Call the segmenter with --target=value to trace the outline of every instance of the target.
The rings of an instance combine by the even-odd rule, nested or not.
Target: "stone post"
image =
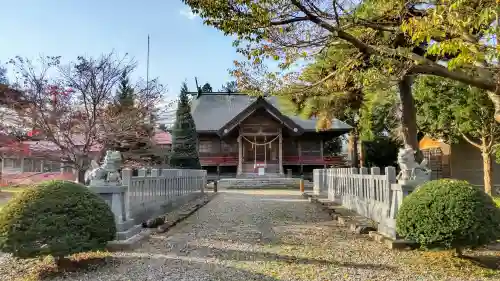
[[[138,234],[141,230],[141,224],[136,225],[134,220],[130,216],[130,203],[128,199],[129,194],[128,191],[129,186],[124,185],[118,170],[121,164],[121,156],[118,152],[112,151],[108,151],[103,165],[96,170],[95,177],[90,180],[89,189],[103,198],[110,208],[114,215],[117,232],[115,240],[120,241],[126,240]],[[130,184],[131,172],[130,170],[124,169],[125,180],[126,179],[125,183]]]
[[[279,171],[280,175],[282,175],[284,174],[283,169],[283,164],[282,160],[283,156],[282,139],[282,133],[280,130],[279,137]]]
[[[320,150],[321,164],[322,162],[325,169],[327,165],[326,165],[324,161],[325,161],[324,158],[324,142],[322,138],[320,141]]]
[[[238,162],[237,175],[240,175],[242,172],[242,138],[240,134],[238,137]]]

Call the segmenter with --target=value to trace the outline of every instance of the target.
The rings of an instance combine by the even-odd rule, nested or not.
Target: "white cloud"
[[[187,8],[179,11],[180,15],[184,16],[190,20],[192,20],[196,18],[198,16],[192,12],[189,8]]]

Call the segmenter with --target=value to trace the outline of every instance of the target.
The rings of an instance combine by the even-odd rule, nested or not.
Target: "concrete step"
[[[277,187],[298,188],[301,179],[293,178],[280,178],[274,177],[276,178],[242,178],[226,179],[222,179],[218,181],[218,186],[222,188],[264,188]]]
[[[284,178],[286,177],[282,174],[276,173],[267,173],[263,175],[259,175],[258,173],[254,173],[251,172],[247,173],[243,173],[237,176],[237,178],[275,178]]]

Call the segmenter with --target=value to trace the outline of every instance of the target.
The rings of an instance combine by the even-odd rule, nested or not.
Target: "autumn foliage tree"
[[[318,117],[317,130],[330,129],[333,118],[342,119],[354,128],[349,135],[349,150],[352,155],[353,166],[358,166],[358,146],[360,138],[364,140],[370,140],[384,131],[389,134],[393,128],[381,124],[389,124],[388,120],[395,117],[394,112],[389,112],[394,106],[388,104],[395,101],[395,93],[390,84],[384,83],[386,76],[391,75],[379,61],[372,60],[368,57],[362,58],[363,54],[348,45],[326,48],[314,57],[315,61],[302,68],[300,73],[290,74],[286,77],[289,82],[279,90],[275,92],[285,109],[291,108],[293,113],[297,114],[307,119],[314,117]],[[366,80],[375,81],[374,75],[379,76],[382,83],[370,83]]]
[[[237,77],[239,87],[245,90],[271,92],[287,84],[284,76],[299,63],[313,59],[316,54],[327,47],[348,44],[365,56],[382,61],[390,68],[395,68],[398,79],[394,83],[399,88],[402,111],[401,117],[405,143],[417,149],[416,113],[411,93],[412,84],[415,76],[425,74],[443,77],[486,90],[496,107],[495,117],[500,121],[500,93],[498,67],[495,62],[498,55],[497,48],[485,43],[497,33],[500,27],[493,24],[497,17],[498,4],[492,0],[458,1],[410,1],[392,0],[384,1],[368,0],[364,1],[288,0],[231,1],[221,0],[182,0],[208,24],[228,34],[238,36],[234,43],[239,52],[246,57],[247,61],[237,62],[233,74]],[[266,63],[270,60],[275,60],[281,68],[277,71],[266,70]]]
[[[418,121],[419,129],[435,139],[443,139],[450,143],[459,142],[467,142],[479,152],[483,160],[484,191],[491,195],[493,191],[492,176],[493,178],[492,159],[500,145],[500,125],[491,118],[495,111],[495,107],[485,91],[459,83],[447,80],[438,79],[434,77],[422,77],[416,81],[414,92],[418,115]]]
[[[93,153],[97,150],[103,151],[113,145],[127,141],[139,142],[150,136],[138,135],[136,129],[142,126],[145,122],[148,111],[160,96],[162,90],[154,91],[139,86],[135,91],[134,108],[123,112],[117,112],[110,110],[113,106],[115,92],[124,73],[128,74],[132,72],[135,67],[134,63],[125,57],[120,59],[113,52],[96,57],[78,57],[76,61],[66,64],[61,64],[60,57],[43,57],[36,63],[30,60],[18,57],[10,61],[20,78],[19,90],[23,92],[28,106],[16,112],[25,127],[37,130],[44,140],[58,148],[59,153],[51,153],[43,156],[55,158],[53,160],[63,161],[78,171],[78,182],[84,182],[84,175],[89,166]]]

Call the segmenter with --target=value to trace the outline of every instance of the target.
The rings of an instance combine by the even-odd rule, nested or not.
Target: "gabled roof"
[[[226,95],[218,93],[204,93],[197,98],[193,98],[191,106],[192,115],[196,125],[197,131],[202,132],[217,132],[255,102],[257,98],[242,94],[236,94]],[[298,116],[285,116],[291,121],[301,127],[297,128],[306,131],[315,131],[317,119],[313,118],[307,120],[303,119]],[[337,119],[333,119],[330,131],[343,131],[347,132],[353,128],[345,123]],[[285,115],[279,108],[278,99],[272,96],[263,98],[270,105],[276,109],[282,114]]]
[[[263,98],[262,97],[258,97],[246,108],[227,123],[217,131],[220,136],[227,134],[233,130],[237,125],[250,116],[258,109],[263,109],[265,110],[278,121],[282,122],[289,129],[292,134],[299,135],[303,133],[303,129],[291,119],[284,115],[275,107]]]

